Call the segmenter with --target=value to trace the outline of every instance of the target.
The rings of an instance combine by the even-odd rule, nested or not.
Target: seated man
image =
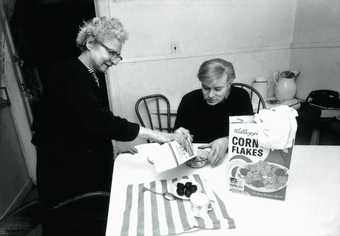
[[[193,136],[193,142],[198,143],[208,143],[199,147],[202,148],[211,148],[208,158],[214,167],[222,157],[223,158],[227,150],[228,145],[229,123],[229,116],[240,115],[253,115],[253,110],[249,94],[244,89],[230,86],[236,77],[232,63],[219,58],[215,58],[204,62],[199,68],[198,77],[201,83],[202,88],[194,90],[183,96],[177,111],[177,115],[174,129],[181,127],[188,129]]]

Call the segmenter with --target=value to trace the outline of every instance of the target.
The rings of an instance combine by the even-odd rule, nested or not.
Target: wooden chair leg
[[[310,141],[310,145],[319,145],[320,143],[320,130],[318,129],[314,129],[312,133]]]

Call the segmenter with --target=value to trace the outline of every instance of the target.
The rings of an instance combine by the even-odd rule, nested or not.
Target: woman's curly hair
[[[82,51],[86,50],[86,43],[89,38],[93,38],[95,40],[103,41],[109,39],[116,39],[122,43],[126,41],[128,37],[128,34],[123,25],[118,19],[106,17],[96,17],[88,21],[84,22],[79,31],[78,35],[76,39],[76,43],[79,48]]]

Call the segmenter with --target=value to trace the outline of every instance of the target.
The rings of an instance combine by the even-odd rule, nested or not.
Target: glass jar
[[[186,162],[186,165],[192,168],[201,168],[208,164],[209,160],[208,161],[209,150],[211,149],[198,149],[197,152],[197,156],[195,158],[191,159],[190,160]]]

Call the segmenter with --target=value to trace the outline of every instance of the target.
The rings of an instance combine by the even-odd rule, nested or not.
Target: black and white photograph
[[[0,0],[0,236],[216,236],[288,236],[340,236],[340,0]]]

